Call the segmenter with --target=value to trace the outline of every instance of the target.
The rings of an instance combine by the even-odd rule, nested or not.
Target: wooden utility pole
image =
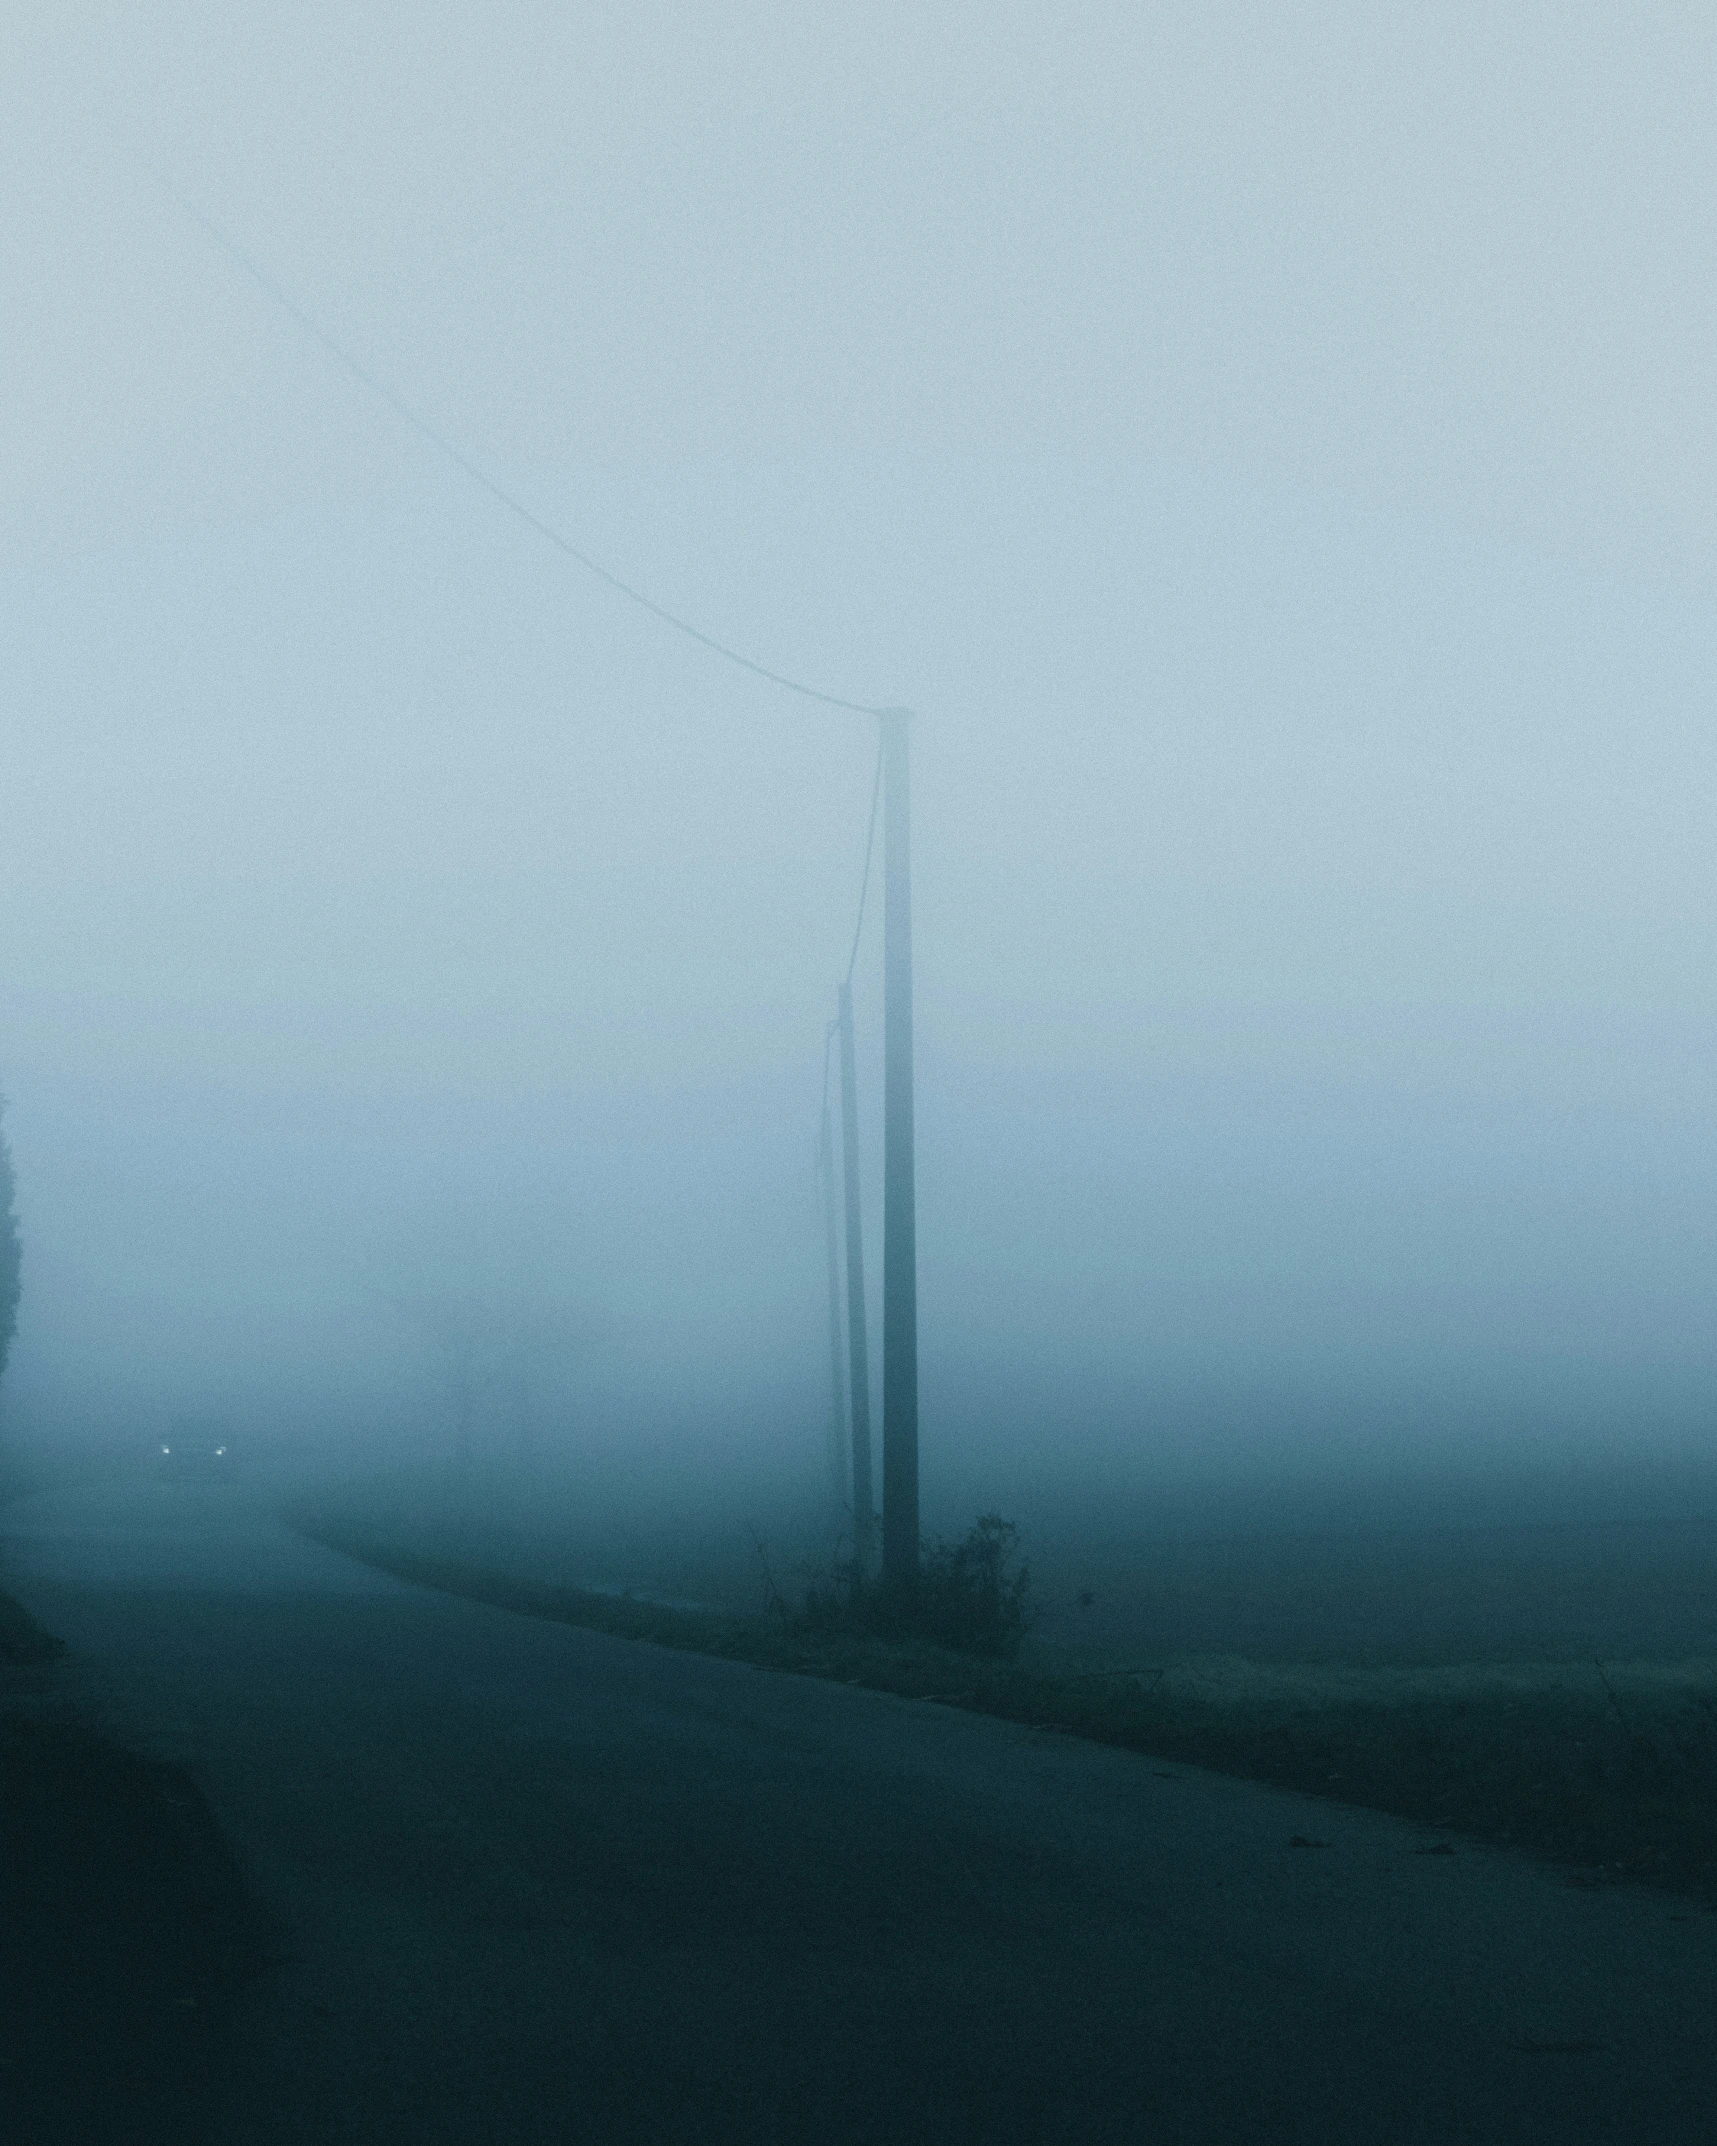
[[[825,1091],[819,1145],[819,1165],[824,1187],[825,1231],[829,1318],[830,1406],[828,1446],[832,1494],[837,1519],[847,1505],[847,1410],[843,1370],[839,1267],[832,1127],[828,1099]]]
[[[916,1584],[919,1566],[918,1408],[909,773],[908,711],[895,709],[882,714],[885,852],[884,982],[885,1064],[883,1356],[883,1576],[885,1584],[907,1589]]]
[[[850,982],[840,988],[839,1009],[844,1195],[851,1416],[854,1548],[854,1573],[861,1583],[869,1574],[875,1530],[868,1344],[859,1181],[858,1124],[854,1036]]]

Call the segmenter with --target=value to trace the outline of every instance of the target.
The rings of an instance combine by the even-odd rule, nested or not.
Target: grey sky
[[[1693,1436],[1717,1371],[1711,1126],[1713,313],[1712,22],[1696,8],[588,8],[506,6],[17,7],[0,36],[0,442],[5,485],[0,1045],[31,1265],[12,1385],[33,1418],[359,1392],[404,1419],[437,1403],[403,1299],[467,1292],[580,1330],[553,1406],[612,1437],[694,1438],[715,1417],[814,1442],[823,1358],[813,1149],[822,1031],[853,922],[873,745],[863,722],[786,698],[673,638],[526,532],[356,386],[192,227],[129,154],[134,143],[376,372],[575,542],[712,631],[839,694],[915,705],[925,1440],[1025,1456],[1058,1410],[1057,1456],[1351,1440]],[[876,1093],[874,946],[860,960],[871,1099]]]

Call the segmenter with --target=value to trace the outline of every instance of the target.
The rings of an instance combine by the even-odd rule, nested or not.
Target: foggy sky
[[[0,639],[0,1055],[27,1257],[8,1418],[46,1440],[212,1408],[285,1435],[433,1441],[445,1416],[446,1333],[479,1330],[555,1449],[818,1456],[826,1365],[815,1141],[824,1030],[854,922],[875,738],[862,719],[791,698],[678,639],[532,535],[357,384],[174,205],[150,167],[221,224],[352,353],[572,541],[710,632],[841,697],[913,706],[924,1469],[1102,1471],[1236,1457],[1708,1443],[1717,1386],[1712,976],[1713,27],[1697,9],[283,6],[19,6],[0,35],[0,442],[7,627]],[[878,937],[858,964],[872,1279],[880,1280]]]

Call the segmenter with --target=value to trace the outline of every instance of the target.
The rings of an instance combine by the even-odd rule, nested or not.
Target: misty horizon
[[[1709,694],[1709,219],[1692,111],[1709,32],[1550,15],[1184,25],[1006,10],[976,39],[952,11],[862,10],[814,39],[790,13],[608,18],[517,6],[487,25],[445,10],[405,59],[385,14],[26,11],[6,79],[9,639],[0,1060],[27,1260],[7,1432],[39,1451],[118,1443],[199,1411],[363,1465],[445,1445],[449,1403],[438,1323],[490,1333],[491,1441],[576,1466],[644,1460],[815,1479],[828,1401],[816,1137],[823,1045],[859,897],[875,726],[785,695],[669,632],[539,541],[351,378],[181,211],[127,144],[528,509],[701,629],[837,696],[913,706],[922,1447],[927,1497],[1215,1474],[1707,1460],[1714,1388]],[[880,993],[875,912],[856,970],[872,1294],[880,1287]]]

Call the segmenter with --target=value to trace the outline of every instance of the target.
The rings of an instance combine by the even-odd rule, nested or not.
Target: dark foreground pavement
[[[5,1513],[6,1583],[73,1651],[37,1681],[199,1784],[276,1930],[278,1962],[248,1992],[210,2137],[216,2146],[572,2141],[924,2142],[1105,2141],[1698,2141],[1717,2135],[1717,1914],[1636,1889],[1586,1890],[1493,1851],[1427,1855],[1428,1837],[1398,1822],[963,1714],[538,1622],[403,1586],[295,1537],[235,1486],[158,1483],[44,1494]]]

